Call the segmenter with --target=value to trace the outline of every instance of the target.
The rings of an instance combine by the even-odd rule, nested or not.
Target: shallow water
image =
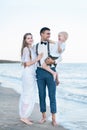
[[[59,75],[60,84],[57,88],[57,102],[58,108],[57,121],[66,128],[70,129],[71,130],[87,130],[87,64],[73,64],[63,63],[59,65],[57,69],[58,69]],[[5,87],[12,88],[19,93],[21,93],[22,87],[21,83],[22,67],[19,63],[14,63],[10,64],[0,64],[0,80],[1,86]],[[49,102],[47,97],[47,103],[49,106]],[[37,94],[37,103],[38,101],[38,92]]]

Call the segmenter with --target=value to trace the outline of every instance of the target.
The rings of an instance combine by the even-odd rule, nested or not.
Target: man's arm
[[[57,41],[49,40],[50,45],[51,44],[55,44],[56,42]]]

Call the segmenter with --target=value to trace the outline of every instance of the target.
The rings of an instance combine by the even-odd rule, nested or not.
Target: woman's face
[[[27,35],[25,40],[28,45],[32,45],[33,43],[33,39],[32,35]]]

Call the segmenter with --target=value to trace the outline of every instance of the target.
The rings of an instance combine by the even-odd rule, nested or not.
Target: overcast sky
[[[34,40],[34,44],[41,40],[40,39],[39,32],[42,27],[46,26],[50,28],[51,30],[51,39],[57,41],[57,38],[58,32],[62,31],[66,31],[69,33],[69,37],[66,44],[66,49],[63,55],[63,62],[87,62],[87,0],[38,0],[0,0],[0,59],[19,60],[20,60],[20,50],[21,48],[23,35],[27,32],[31,32],[33,34]]]

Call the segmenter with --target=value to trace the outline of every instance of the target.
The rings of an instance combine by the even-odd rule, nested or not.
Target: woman
[[[21,90],[23,90],[21,94],[19,105],[19,108],[20,120],[25,123],[29,125],[32,125],[32,121],[29,120],[31,119],[28,119],[31,114],[34,107],[36,94],[36,88],[37,84],[36,79],[36,75],[35,70],[36,72],[36,67],[35,63],[41,59],[42,58],[42,54],[40,54],[37,58],[34,51],[34,50],[32,46],[33,42],[33,37],[31,33],[26,33],[23,38],[23,42],[21,51],[22,63],[24,67],[22,78],[22,85],[23,89]]]

